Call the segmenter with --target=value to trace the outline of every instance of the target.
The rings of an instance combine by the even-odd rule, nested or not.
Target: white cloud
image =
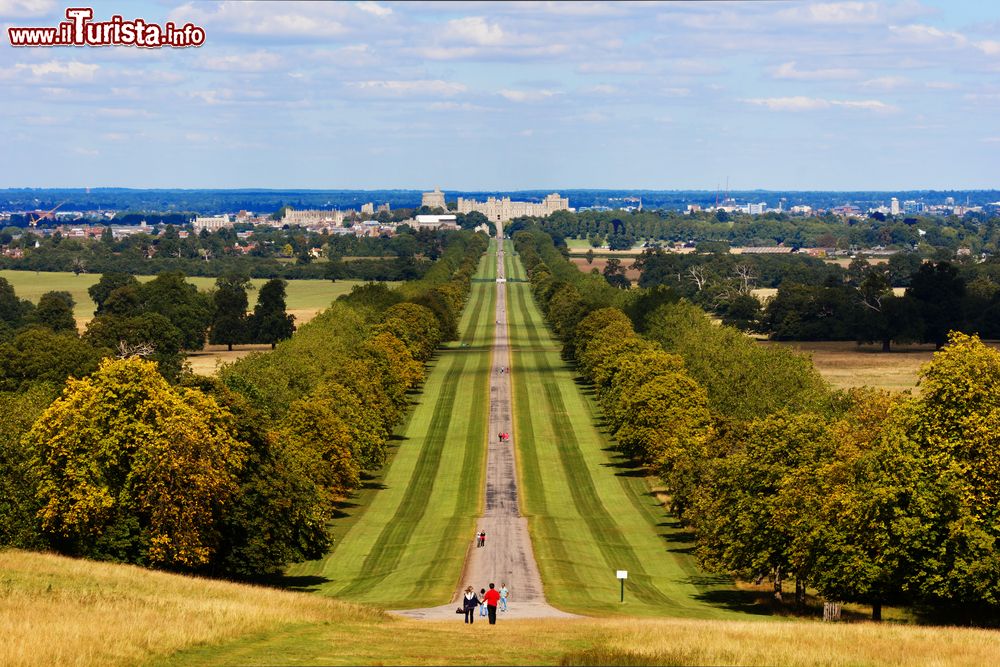
[[[877,100],[833,100],[800,96],[790,97],[754,98],[740,100],[745,103],[764,107],[773,111],[785,111],[796,112],[822,110],[837,107],[883,112],[887,112],[897,110],[892,106]]]
[[[458,19],[449,20],[445,25],[443,31],[443,36],[450,41],[481,46],[499,46],[512,41],[497,23],[490,23],[482,17],[466,17]]]
[[[976,48],[988,55],[1000,55],[1000,41],[992,40],[986,40],[975,43]]]
[[[283,58],[275,53],[263,50],[215,56],[207,56],[200,59],[199,63],[202,68],[212,71],[255,72],[268,71],[278,69],[283,65]]]
[[[895,40],[906,44],[926,47],[935,46],[964,46],[968,40],[960,33],[953,31],[947,31],[931,26],[920,24],[910,24],[908,25],[889,25],[889,31]]]
[[[542,89],[532,90],[522,90],[502,89],[499,93],[501,96],[510,101],[520,103],[528,103],[539,102],[551,99],[560,94],[558,91],[554,91]]]
[[[873,2],[859,2],[853,1],[848,2],[813,3],[800,5],[779,11],[775,15],[776,19],[787,22],[829,25],[841,25],[865,23],[873,23],[879,19],[879,6]]]
[[[318,37],[330,37],[343,35],[348,31],[344,23],[350,11],[350,5],[335,3],[290,3],[239,2],[226,1],[209,10],[199,3],[190,2],[180,6],[170,12],[169,19],[182,23],[190,22],[207,27],[208,31],[217,30],[232,33],[273,36]]]
[[[582,88],[580,92],[586,94],[602,96],[609,96],[621,94],[621,90],[617,86],[606,84],[599,84]]]
[[[15,18],[19,18],[43,16],[51,12],[55,6],[54,0],[0,0],[0,16]]]
[[[777,79],[800,80],[835,80],[855,78],[858,74],[858,70],[846,68],[823,68],[811,70],[798,70],[796,61],[790,61],[773,68],[771,72],[773,77]]]
[[[92,81],[96,73],[100,68],[98,64],[84,63],[76,61],[53,61],[35,64],[27,64],[19,63],[14,66],[14,70],[20,72],[30,71],[32,76],[39,79],[57,79],[65,81]]]
[[[371,80],[346,83],[349,87],[367,94],[382,96],[398,97],[419,95],[432,96],[450,96],[464,93],[468,88],[463,84],[439,80]]]
[[[355,5],[358,9],[378,17],[383,17],[391,15],[393,12],[392,8],[382,6],[372,1],[356,2]]]
[[[887,89],[894,89],[910,83],[910,79],[900,76],[884,76],[877,77],[864,81],[861,85],[868,88]]]
[[[621,61],[600,61],[584,63],[578,66],[577,70],[582,73],[615,74],[637,74],[645,72],[650,69],[649,65],[646,61],[634,60],[623,60]]]

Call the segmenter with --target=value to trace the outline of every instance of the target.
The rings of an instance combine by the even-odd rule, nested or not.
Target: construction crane
[[[47,219],[54,218],[54,212],[67,202],[64,201],[58,204],[52,209],[46,212],[36,211],[28,213],[29,219],[29,224],[32,228],[36,228],[39,221]]]

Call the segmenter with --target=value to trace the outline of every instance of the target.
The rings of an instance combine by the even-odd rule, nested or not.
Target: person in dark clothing
[[[467,624],[471,624],[474,622],[475,612],[480,603],[479,599],[474,592],[472,587],[468,585],[462,600],[465,622]]]
[[[489,620],[489,624],[496,624],[497,608],[498,602],[500,598],[500,593],[495,588],[494,582],[489,584],[489,589],[483,596],[485,602],[487,607],[488,616]]]

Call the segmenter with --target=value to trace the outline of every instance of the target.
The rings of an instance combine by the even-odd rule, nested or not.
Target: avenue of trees
[[[291,322],[283,313],[283,284],[275,280],[259,293],[257,309],[248,315],[243,278],[221,278],[213,294],[200,294],[178,274],[167,274],[142,285],[125,276],[105,276],[93,291],[99,310],[84,336],[57,327],[65,318],[18,300],[0,284],[0,315],[12,334],[0,346],[0,512],[0,546],[56,550],[71,555],[222,576],[257,577],[278,572],[290,563],[321,556],[331,546],[331,519],[339,502],[385,461],[390,432],[405,415],[410,393],[422,380],[426,361],[455,327],[487,240],[483,235],[459,232],[446,241],[440,256],[422,280],[391,289],[379,283],[360,286],[289,338]],[[197,377],[157,359],[165,340],[179,349],[213,334],[223,342],[241,335],[241,327],[276,345],[272,352],[256,353],[224,368],[219,378]],[[51,326],[37,323],[40,309]]]
[[[1000,439],[1000,353],[973,336],[953,332],[922,374],[920,395],[894,394],[868,388],[835,392],[820,378],[808,359],[786,350],[760,346],[734,327],[715,325],[702,309],[665,287],[617,291],[596,275],[577,272],[543,232],[531,229],[516,233],[514,243],[528,271],[534,296],[563,346],[563,354],[595,388],[602,413],[621,453],[660,476],[670,495],[671,511],[694,532],[698,560],[708,570],[758,582],[769,577],[780,600],[785,581],[795,582],[795,604],[803,606],[809,589],[826,600],[871,604],[873,618],[880,619],[883,604],[906,605],[947,622],[993,622],[1000,610],[1000,526],[996,496],[1000,483]]]

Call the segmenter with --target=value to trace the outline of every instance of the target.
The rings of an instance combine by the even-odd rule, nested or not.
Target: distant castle
[[[513,201],[508,197],[498,198],[490,197],[484,202],[458,197],[457,202],[457,213],[465,214],[477,211],[483,214],[492,222],[506,222],[515,218],[523,216],[545,217],[557,211],[562,210],[573,211],[569,206],[569,200],[555,193],[546,196],[541,203],[521,201]],[[446,209],[444,193],[437,188],[432,192],[426,192],[422,194],[421,206]]]

